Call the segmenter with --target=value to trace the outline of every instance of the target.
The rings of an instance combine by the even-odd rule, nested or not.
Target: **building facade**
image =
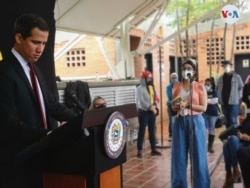
[[[196,58],[198,63],[198,69],[197,76],[199,80],[203,80],[211,76],[217,78],[223,71],[220,63],[225,59],[232,61],[235,71],[241,75],[243,80],[250,74],[250,35],[249,31],[250,25],[249,21],[232,25],[227,25],[225,35],[225,25],[219,23],[211,35],[210,27],[208,23],[206,23],[207,30],[203,24],[198,25],[199,34],[197,34],[190,30],[190,37],[188,41],[189,47],[187,48],[187,42],[182,34],[181,42],[176,38],[166,42],[153,50],[150,53],[134,56],[135,75],[135,79],[139,78],[142,71],[150,65],[150,69],[153,73],[156,90],[160,99],[160,104],[162,112],[163,120],[167,120],[166,97],[165,89],[169,81],[169,74],[174,71],[180,74],[180,68],[181,58],[189,51],[190,56]],[[78,43],[57,60],[55,64],[56,70],[56,75],[68,79],[76,78],[79,79],[84,77],[88,80],[94,80],[98,75],[103,79],[109,79],[110,68],[106,61],[104,56],[97,43],[94,36],[86,36],[83,40]],[[105,38],[103,42],[107,50],[114,67],[115,67],[119,57],[119,53],[117,53],[117,40]],[[130,34],[130,45],[131,51],[135,50],[145,34],[143,30],[133,29]],[[164,36],[160,36],[157,34],[152,34],[147,39],[143,45],[143,51],[162,40]],[[56,48],[60,48],[63,44],[56,44]],[[225,49],[223,45],[225,41]]]

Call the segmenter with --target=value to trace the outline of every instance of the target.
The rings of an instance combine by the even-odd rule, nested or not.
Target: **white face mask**
[[[171,81],[173,83],[178,82],[178,78],[172,78]]]
[[[205,85],[206,90],[209,91],[210,91],[211,87],[207,85]]]
[[[226,73],[230,73],[231,71],[231,66],[228,65],[224,67],[224,72]]]
[[[185,80],[190,79],[191,76],[192,78],[193,76],[193,71],[191,70],[184,70],[183,69],[182,74],[183,79],[187,79]],[[188,76],[190,75],[190,77]]]

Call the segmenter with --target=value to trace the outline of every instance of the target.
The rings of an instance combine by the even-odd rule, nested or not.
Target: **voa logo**
[[[233,24],[238,21],[239,17],[240,17],[239,15],[239,11],[237,7],[233,5],[227,5],[223,7],[221,11],[221,17],[224,22],[229,24]]]

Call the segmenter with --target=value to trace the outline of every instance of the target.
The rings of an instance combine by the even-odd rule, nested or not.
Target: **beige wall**
[[[209,75],[209,66],[207,63],[207,53],[206,48],[207,50],[206,44],[206,40],[210,38],[210,32],[206,32],[199,35],[198,48],[198,56],[199,70],[198,75],[199,73],[199,78],[202,80],[208,77]],[[229,60],[231,59],[231,56],[234,57],[235,54],[246,54],[246,53],[250,54],[250,48],[237,50],[234,47],[234,52],[232,55],[231,51],[232,46],[233,42],[233,27],[232,25],[228,25],[227,33],[226,38],[226,59]],[[235,26],[235,36],[250,36],[249,27],[250,29],[250,23],[244,23]],[[223,37],[224,31],[223,29],[218,29],[214,31],[214,37]],[[216,73],[217,67],[218,66],[214,64],[213,66],[212,64],[212,71]],[[250,47],[250,38],[248,41],[248,47]],[[221,74],[224,70],[220,67],[220,72]],[[233,64],[238,62],[234,62],[234,58],[233,57],[232,60]]]
[[[85,49],[86,57],[86,66],[84,67],[67,67],[66,64],[66,57],[65,55],[60,58],[55,64],[56,70],[56,75],[63,77],[74,77],[72,76],[78,77],[95,75],[97,71],[99,75],[104,75],[108,73],[109,72],[109,68],[99,47],[97,42],[94,37],[90,36],[86,36],[82,41],[77,44],[74,48],[83,48]],[[103,42],[113,63],[115,63],[115,41],[111,39],[104,39]]]
[[[67,68],[65,65],[65,57],[61,57],[56,63],[56,74],[63,77],[76,76],[84,76],[95,75],[96,71],[100,74],[106,74],[110,71],[94,37],[88,36],[82,41],[74,47],[77,48],[85,48],[86,52],[86,67],[76,68]],[[159,96],[162,96],[161,101],[162,109],[163,120],[167,120],[167,110],[165,105],[167,100],[165,92],[166,85],[169,83],[169,72],[170,68],[169,61],[169,54],[174,55],[172,47],[173,48],[174,44],[170,42],[167,42],[162,45],[163,52],[162,50],[162,68],[164,69],[164,73],[162,75],[162,81],[160,84],[159,67],[159,48],[152,50],[153,58],[153,71],[155,85]],[[199,69],[198,73],[199,77],[199,80],[203,80],[209,76],[209,66],[207,63],[207,51],[206,40],[210,38],[210,32],[205,32],[198,35],[198,59]],[[145,69],[145,62],[143,54],[142,56],[137,56],[134,58],[135,66],[135,77],[139,79],[140,73]],[[229,25],[227,30],[226,43],[226,55],[227,59],[230,59],[231,55],[232,35],[233,30],[231,25]],[[236,26],[236,36],[250,36],[249,31],[250,23],[244,23]],[[115,61],[115,44],[114,40],[110,39],[104,39],[104,43],[108,50],[111,58],[114,63]],[[144,46],[142,51],[148,47],[157,43],[160,38],[155,35],[151,35],[149,39]],[[139,37],[143,37],[145,34],[145,32],[138,30],[133,30],[130,35]],[[223,28],[215,30],[214,37],[223,37]],[[242,50],[234,51],[234,54],[250,53],[250,49]],[[215,63],[212,67],[212,71],[216,73],[217,67]],[[130,45],[138,45],[138,41],[134,42],[132,41]],[[161,118],[161,116],[158,116],[158,122]],[[222,73],[222,69],[220,66],[220,73]],[[133,46],[133,49],[137,47]],[[160,87],[162,89],[160,92]]]

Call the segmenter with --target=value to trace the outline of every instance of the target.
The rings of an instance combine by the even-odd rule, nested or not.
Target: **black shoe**
[[[162,155],[161,152],[160,152],[156,150],[152,150],[151,153],[152,156],[161,156]]]
[[[137,156],[138,158],[142,158],[142,150],[138,150]]]
[[[208,147],[208,152],[210,153],[214,153],[214,151],[212,147]]]

